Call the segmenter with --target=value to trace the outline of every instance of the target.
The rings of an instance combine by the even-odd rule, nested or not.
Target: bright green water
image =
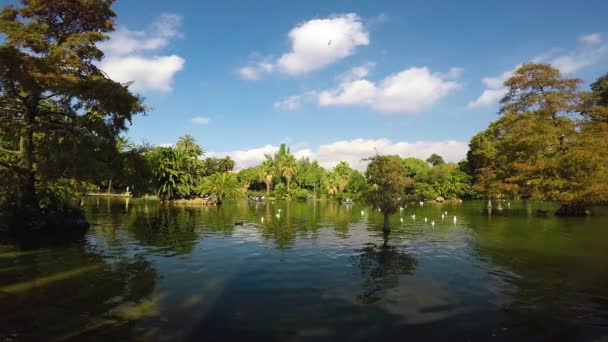
[[[608,210],[597,208],[591,217],[565,219],[535,217],[537,208],[554,209],[553,204],[517,202],[489,216],[481,215],[482,202],[473,201],[458,205],[413,205],[391,218],[392,230],[387,247],[382,247],[381,214],[358,205],[348,206],[325,202],[227,203],[221,208],[167,206],[154,201],[87,198],[87,214],[92,226],[83,241],[62,246],[28,249],[0,243],[0,340],[130,340],[138,338],[153,340],[293,340],[439,340],[464,341],[513,340],[551,340],[592,341],[608,335]],[[243,219],[244,226],[233,224]]]

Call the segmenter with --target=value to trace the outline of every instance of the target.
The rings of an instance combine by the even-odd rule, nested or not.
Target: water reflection
[[[411,206],[391,217],[391,235],[382,235],[382,214],[359,205],[346,206],[330,202],[226,202],[221,208],[164,205],[154,201],[95,198],[87,200],[86,214],[93,225],[82,243],[25,250],[0,242],[0,340],[16,335],[23,340],[69,339],[228,340],[377,340],[409,337],[416,340],[549,340],[553,339],[588,340],[608,334],[608,313],[608,236],[606,216],[570,219],[540,218],[526,213],[551,209],[548,203],[514,202],[489,216],[483,212],[484,201],[439,205]]]
[[[412,256],[396,247],[388,245],[388,237],[385,235],[385,242],[379,247],[373,244],[368,244],[358,251],[359,255],[353,258],[355,264],[359,267],[363,280],[364,292],[356,297],[363,303],[368,304],[376,302],[384,297],[379,293],[388,289],[395,288],[400,285],[400,276],[405,275],[411,275],[415,269],[417,262]]]

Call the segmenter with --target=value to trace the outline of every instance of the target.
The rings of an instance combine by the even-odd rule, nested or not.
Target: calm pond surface
[[[97,198],[86,198],[87,214],[92,226],[82,242],[43,248],[26,248],[0,243],[0,340],[194,340],[378,340],[439,340],[462,341],[523,340],[608,341],[608,210],[597,208],[594,216],[568,219],[535,217],[536,209],[555,209],[554,204],[515,201],[489,216],[480,213],[485,204],[479,201],[441,205],[412,205],[391,218],[392,230],[387,247],[383,247],[381,214],[366,207],[323,202],[227,203],[221,208],[171,206],[152,201]]]

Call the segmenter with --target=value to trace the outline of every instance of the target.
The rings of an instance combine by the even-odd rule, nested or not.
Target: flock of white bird
[[[441,214],[441,219],[442,221],[448,218],[448,213],[449,212],[445,211]],[[280,218],[281,216],[282,209],[277,209],[277,211],[275,215],[276,218]],[[452,221],[457,224],[457,216],[453,216]],[[416,216],[417,215],[413,214],[411,216],[412,220],[416,221]],[[435,220],[431,220],[430,224],[432,225],[430,226],[435,226]],[[366,214],[364,210],[361,210],[361,216],[365,216]],[[407,206],[399,208],[400,212],[402,212]],[[262,216],[260,219],[261,223],[264,223],[265,220]],[[404,218],[400,216],[400,222],[402,223],[404,222]],[[426,223],[428,222],[428,218],[424,216],[424,222]],[[419,202],[420,206],[424,206],[424,202]],[[381,208],[378,208],[378,211],[381,212]]]

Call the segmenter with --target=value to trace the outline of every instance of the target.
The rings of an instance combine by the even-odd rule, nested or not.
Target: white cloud
[[[132,56],[110,57],[103,60],[101,67],[113,80],[120,82],[129,82],[133,81],[132,89],[139,91],[156,90],[154,91],[168,92],[172,90],[173,76],[184,67],[184,59],[176,55],[169,56],[152,57]]]
[[[139,91],[156,91],[167,92],[172,90],[173,79],[176,73],[182,69],[185,61],[182,57],[173,54],[164,56],[151,55],[168,46],[173,39],[180,37],[179,28],[181,21],[181,17],[173,14],[163,14],[145,31],[133,31],[126,28],[121,28],[110,34],[110,39],[99,44],[99,48],[104,52],[105,57],[98,66],[103,70],[113,79],[120,82],[133,82],[132,89]]]
[[[368,62],[358,66],[354,67],[350,69],[342,74],[338,76],[338,80],[342,82],[348,82],[361,79],[369,75],[371,69],[377,65],[373,62]]]
[[[579,38],[581,42],[586,43],[592,44],[599,43],[602,41],[602,38],[600,34],[598,33],[591,33],[593,34],[584,35]]]
[[[373,156],[376,152],[388,155],[398,155],[402,157],[414,157],[422,159],[428,158],[431,154],[436,153],[440,155],[447,161],[457,162],[465,158],[468,147],[468,142],[450,140],[438,141],[393,142],[387,139],[356,139],[352,140],[346,140],[320,145],[314,150],[304,147],[291,151],[297,158],[306,157],[316,160],[324,167],[330,168],[342,161],[347,161],[354,169],[365,170],[366,163],[363,159]],[[222,157],[228,155],[236,162],[236,168],[240,169],[257,165],[262,162],[266,153],[272,154],[279,150],[279,146],[267,145],[262,147],[245,150],[241,150],[219,153],[209,153],[215,157]]]
[[[300,74],[320,69],[327,65],[354,54],[355,47],[369,44],[369,34],[363,25],[359,16],[353,13],[338,15],[323,19],[314,19],[306,22],[292,29],[288,35],[292,45],[292,51],[281,56],[277,62],[278,66],[288,74]]]
[[[480,96],[475,100],[468,103],[468,108],[475,108],[489,106],[496,103],[503,97],[507,94],[508,90],[504,85],[504,82],[522,65],[520,64],[511,70],[494,77],[486,77],[482,79],[482,83],[485,88]]]
[[[368,75],[371,64],[361,66],[353,68],[339,77],[341,81],[337,88],[312,93],[316,94],[318,105],[325,106],[362,105],[371,107],[379,111],[389,113],[408,113],[424,111],[460,86],[460,84],[453,79],[463,73],[460,68],[452,68],[447,74],[433,73],[426,67],[412,67],[388,76],[376,83],[362,78]]]
[[[191,119],[191,121],[193,124],[204,125],[209,123],[210,119],[206,117],[195,117]]]
[[[274,69],[274,65],[268,62],[257,62],[252,65],[246,66],[238,69],[237,72],[242,79],[249,80],[258,80],[262,78],[266,74],[270,73]]]
[[[303,95],[293,95],[281,101],[275,102],[273,105],[274,108],[280,110],[285,110],[290,111],[298,109],[301,107],[301,103],[303,99]]]
[[[562,73],[569,74],[573,73],[585,67],[590,66],[598,62],[608,54],[608,45],[591,45],[587,44],[567,54],[558,56],[548,61],[551,64],[562,72]]]
[[[578,39],[582,44],[574,50],[565,53],[557,48],[553,48],[542,54],[530,59],[534,63],[547,63],[558,69],[564,74],[572,74],[585,67],[591,66],[601,60],[604,56],[608,55],[608,45],[601,45],[602,40],[599,32],[582,36]],[[468,107],[475,108],[493,105],[507,93],[507,88],[503,86],[504,81],[510,77],[522,64],[518,64],[513,70],[507,71],[495,77],[488,77],[481,79],[484,86],[482,93],[476,100],[469,102]]]
[[[344,82],[339,85],[337,89],[323,91],[318,94],[318,103],[322,106],[347,105],[360,105],[364,104],[371,105],[376,97],[377,95],[377,90],[375,84],[367,80],[353,80],[355,81]]]
[[[344,14],[331,16],[323,19],[312,19],[294,27],[288,34],[291,45],[291,51],[282,55],[275,62],[252,63],[237,70],[238,74],[243,78],[249,80],[258,80],[265,74],[277,69],[290,75],[298,75],[318,70],[328,65],[352,55],[357,47],[369,45],[369,34],[358,15],[352,13]]]

